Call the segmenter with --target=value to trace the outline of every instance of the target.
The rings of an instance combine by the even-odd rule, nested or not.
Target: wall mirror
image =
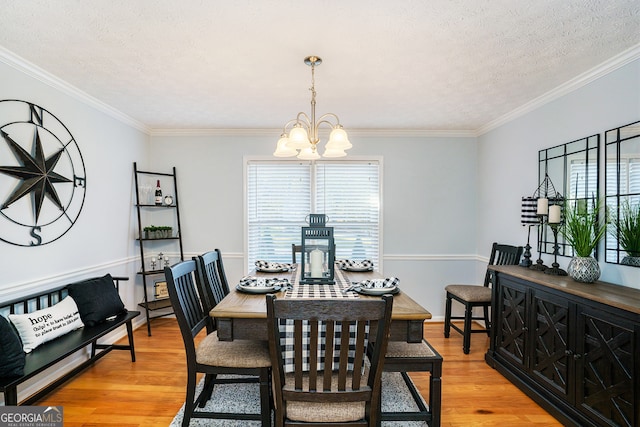
[[[608,231],[605,241],[605,262],[640,267],[640,120],[621,127],[609,130],[605,134],[606,153],[605,172],[606,181],[605,186],[605,196],[609,217]]]
[[[548,176],[557,192],[565,198],[566,202],[573,206],[578,203],[590,203],[593,198],[598,199],[598,179],[600,135],[594,135],[539,151],[539,184]],[[554,254],[554,237],[550,228],[546,225],[540,227],[539,233],[541,253]],[[558,255],[567,256],[573,256],[573,249],[559,233],[558,235]]]

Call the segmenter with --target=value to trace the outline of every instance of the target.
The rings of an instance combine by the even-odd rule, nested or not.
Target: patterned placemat
[[[292,274],[292,279],[293,289],[286,292],[285,298],[358,298],[358,294],[353,291],[344,292],[351,286],[347,276],[341,270],[336,269],[334,274],[335,284],[320,285],[316,284],[312,285],[299,284],[300,280],[301,268],[297,268]]]

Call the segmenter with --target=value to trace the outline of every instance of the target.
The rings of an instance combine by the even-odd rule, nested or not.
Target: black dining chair
[[[449,338],[451,327],[463,335],[463,352],[468,355],[470,351],[470,337],[472,333],[485,333],[490,334],[491,324],[489,314],[489,308],[491,305],[491,290],[490,286],[492,277],[491,270],[487,269],[485,276],[484,283],[480,285],[450,284],[445,287],[446,295],[446,299],[444,333],[445,338]],[[503,244],[493,243],[491,253],[489,259],[489,265],[518,265],[523,251],[523,246],[514,246]],[[455,300],[464,305],[465,311],[464,316],[452,316],[452,301]],[[485,325],[485,329],[472,329],[472,320],[483,320]],[[483,317],[473,317],[473,307],[483,307]],[[461,329],[451,321],[464,319],[464,327]]]
[[[292,263],[295,264],[297,263],[297,255],[299,252],[302,256],[302,245],[300,245],[292,244]]]
[[[287,426],[339,426],[356,425],[373,427],[378,424],[381,393],[381,376],[388,342],[393,296],[386,295],[379,299],[318,299],[278,298],[273,294],[266,295],[269,343],[273,369],[273,384],[276,427]],[[370,359],[366,360],[369,322],[377,322],[375,341]]]
[[[182,427],[188,427],[191,418],[202,418],[248,420],[259,420],[264,427],[271,425],[271,409],[270,386],[271,361],[267,341],[247,340],[219,341],[216,333],[208,333],[196,345],[196,338],[209,323],[209,313],[205,310],[201,300],[205,299],[198,291],[196,283],[196,261],[186,260],[164,269],[170,300],[179,325],[186,353],[187,371],[187,387]],[[241,413],[205,411],[197,408],[203,408],[211,397],[215,384],[230,384],[233,383],[259,383],[261,413]],[[196,399],[195,393],[198,373],[205,373],[203,390]],[[218,374],[233,375],[218,378]]]

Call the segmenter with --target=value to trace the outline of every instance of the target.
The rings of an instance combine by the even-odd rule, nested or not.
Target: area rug
[[[250,413],[258,413],[260,409],[258,384],[226,384],[216,385],[212,397],[206,405],[205,410],[212,411]],[[418,410],[403,379],[399,373],[384,372],[382,379],[382,407],[383,411],[390,411],[405,412]],[[189,426],[194,427],[206,426],[211,427],[260,427],[260,421],[217,420],[207,419],[192,419]],[[382,421],[382,427],[423,427],[427,425],[425,422],[413,421],[398,422],[394,421]],[[183,419],[184,404],[173,420],[169,427],[180,427]],[[200,392],[203,384],[202,380],[195,391],[197,396]]]

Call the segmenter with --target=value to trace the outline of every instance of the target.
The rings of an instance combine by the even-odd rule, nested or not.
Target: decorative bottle
[[[160,184],[160,180],[158,178],[155,193],[155,205],[157,205],[161,206],[163,202],[162,201],[162,192]]]

